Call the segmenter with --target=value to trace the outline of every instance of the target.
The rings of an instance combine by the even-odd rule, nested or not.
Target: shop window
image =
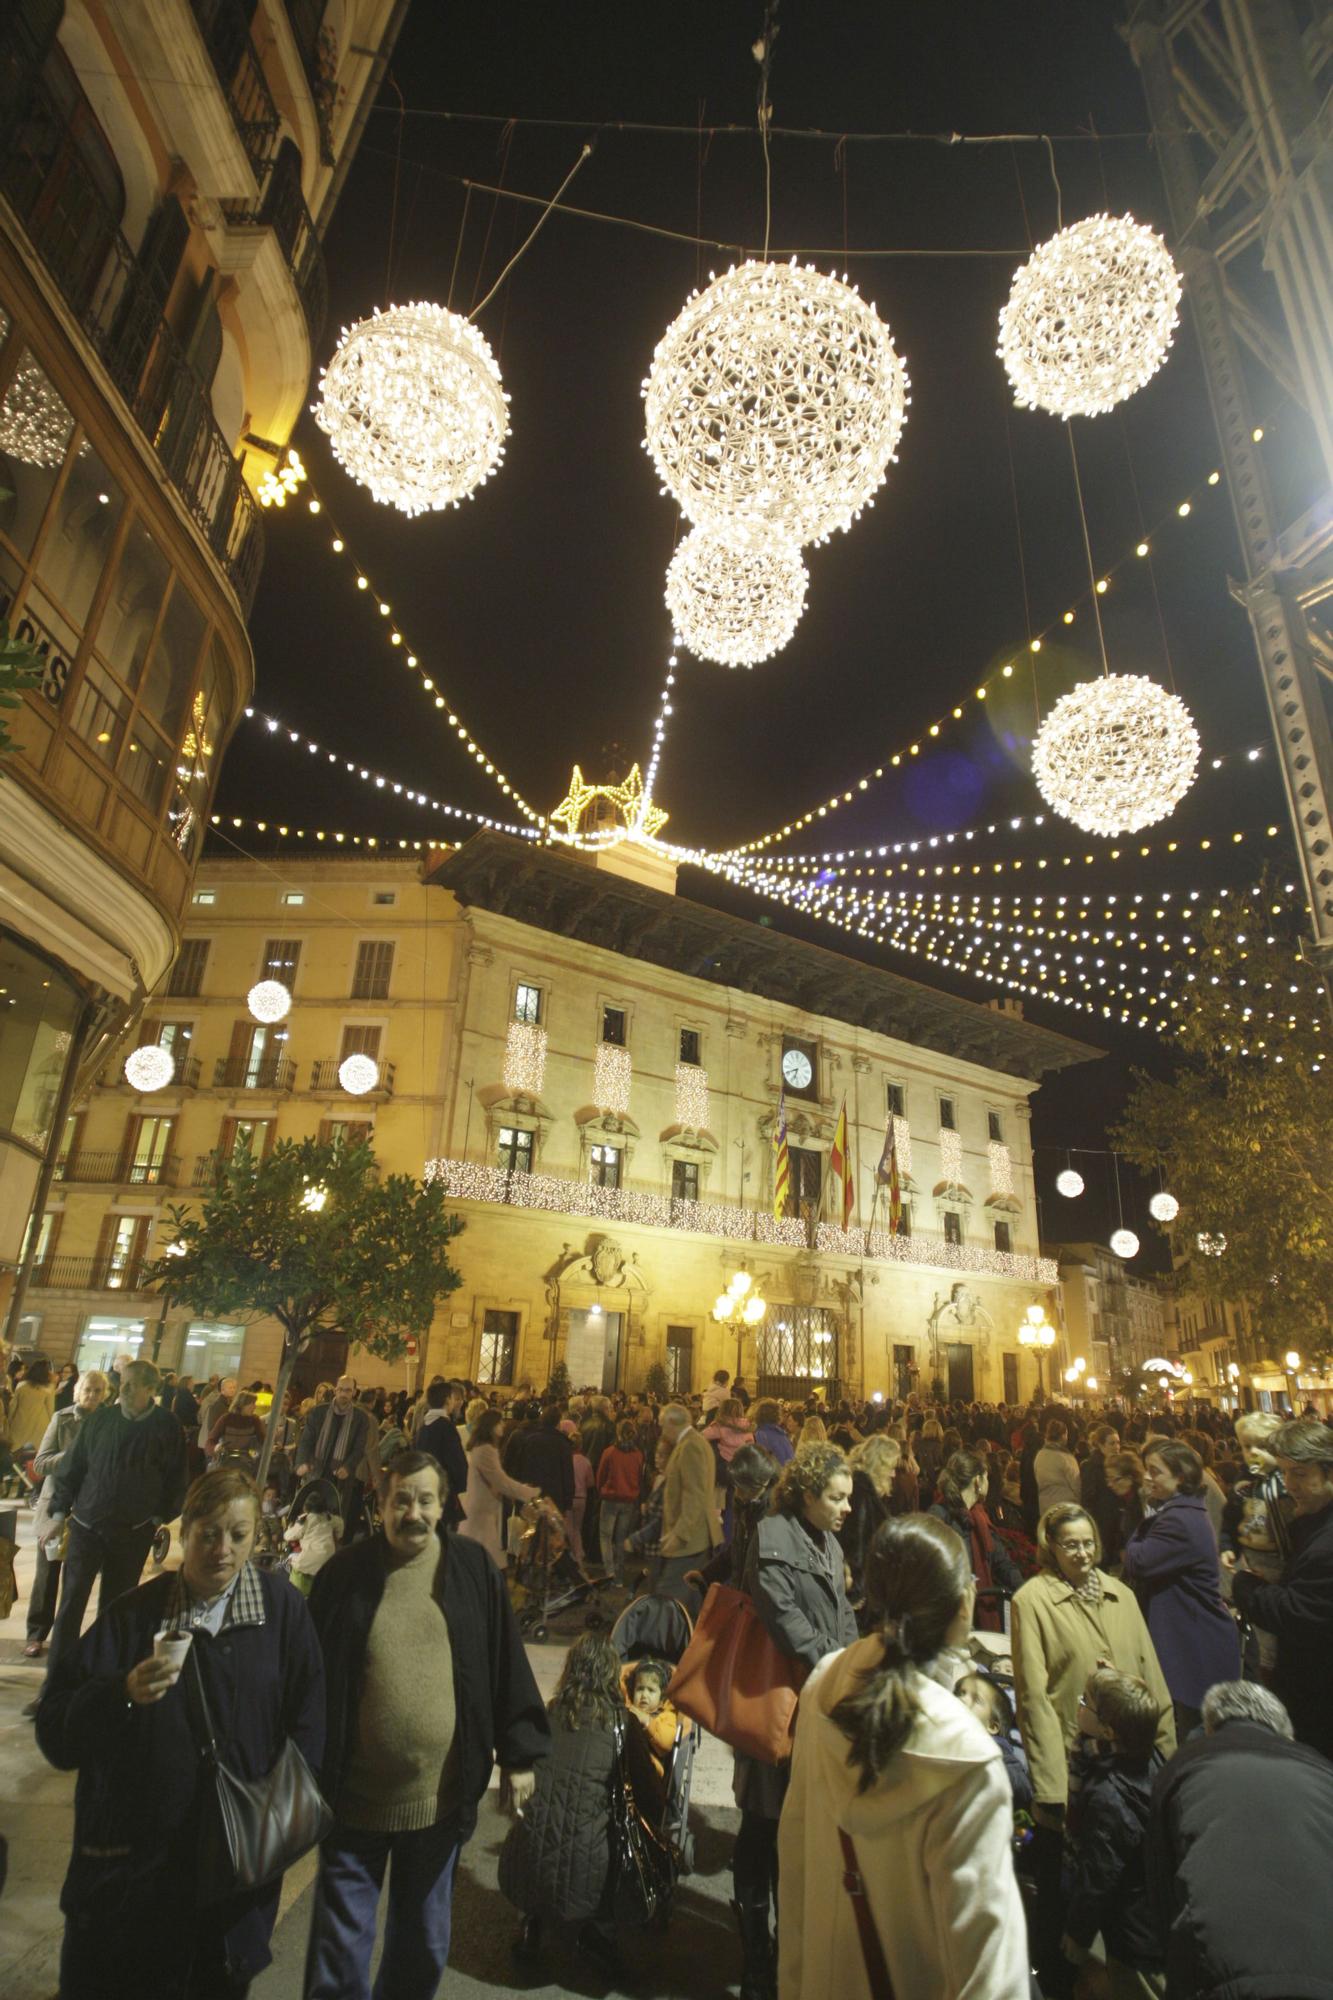
[[[513,1383],[518,1341],[519,1315],[516,1311],[489,1309],[485,1310],[477,1372],[478,1383],[509,1387]]]
[[[245,1328],[237,1325],[192,1320],[187,1326],[180,1367],[182,1372],[192,1375],[196,1382],[203,1382],[214,1376],[240,1375]]]
[[[167,824],[176,847],[189,860],[199,846],[211,792],[215,752],[222,721],[217,689],[226,670],[220,663],[224,656],[220,640],[216,640],[205,667],[203,680],[191,703],[189,721],[181,745],[176,767],[177,777],[167,815]]]
[[[93,1368],[106,1372],[116,1366],[118,1361],[136,1358],[142,1349],[146,1333],[146,1323],[143,1319],[112,1315],[93,1314],[85,1321],[76,1356],[76,1365],[81,1373]]]
[[[48,1143],[73,1032],[80,1012],[79,999],[50,962],[13,940],[0,938],[0,1128],[30,1148],[42,1151]]]
[[[35,580],[24,607],[38,618],[70,660],[76,652],[124,510],[124,493],[87,437],[73,458],[38,555]]]
[[[158,631],[140,693],[140,705],[172,739],[173,746],[181,732],[191,691],[195,683],[206,621],[179,575],[175,580]]]
[[[0,525],[19,556],[26,557],[35,545],[74,430],[74,418],[35,357],[28,353],[21,359],[0,403],[0,484],[8,490],[0,514]]]

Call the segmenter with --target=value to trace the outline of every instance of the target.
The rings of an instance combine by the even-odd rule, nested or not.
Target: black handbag
[[[638,1807],[628,1771],[624,1717],[617,1717],[614,1724],[616,1752],[612,1781],[610,1832],[612,1916],[617,1923],[640,1928],[652,1922],[669,1902],[674,1885],[675,1861],[670,1845],[646,1823]]]
[[[334,1816],[308,1763],[296,1742],[290,1736],[268,1774],[256,1779],[242,1778],[227,1766],[220,1755],[193,1645],[190,1652],[201,1737],[200,1755],[206,1769],[198,1864],[197,1896],[201,1905],[219,1902],[270,1885],[329,1833]]]

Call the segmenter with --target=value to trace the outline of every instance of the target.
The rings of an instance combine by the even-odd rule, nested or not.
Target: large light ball
[[[423,303],[377,311],[345,332],[321,380],[320,399],[311,409],[343,467],[379,501],[410,515],[457,505],[489,477],[500,461],[509,427],[508,402],[492,350],[481,332],[463,317],[433,304]]]
[[[1131,218],[1096,214],[1066,228],[1038,247],[1016,274],[1000,319],[999,352],[1019,407],[1038,407],[1063,418],[1103,414],[1131,396],[1156,373],[1171,346],[1182,288],[1180,277],[1160,235]]]
[[[175,1074],[175,1060],[169,1048],[159,1044],[142,1045],[130,1053],[124,1064],[125,1079],[135,1090],[145,1093],[161,1090],[171,1083]]]
[[[749,541],[719,529],[695,527],[680,544],[667,571],[665,598],[682,641],[696,656],[728,666],[753,666],[781,650],[789,641],[803,612],[808,576],[798,547]]]
[[[1109,1246],[1116,1255],[1127,1260],[1134,1258],[1139,1253],[1140,1243],[1138,1236],[1131,1230],[1122,1227],[1113,1232],[1109,1240]]]
[[[1153,1219],[1163,1224],[1169,1224],[1175,1220],[1179,1212],[1179,1203],[1176,1197],[1166,1191],[1160,1191],[1151,1197],[1148,1204],[1149,1212]]]
[[[380,1079],[379,1065],[372,1058],[364,1054],[359,1053],[348,1056],[341,1062],[338,1073],[340,1085],[345,1092],[352,1095],[363,1095],[375,1089]]]
[[[1032,769],[1038,788],[1052,809],[1086,832],[1103,835],[1128,834],[1168,816],[1194,781],[1201,744],[1189,711],[1180,699],[1144,676],[1111,675],[1079,685],[1060,699],[1042,722],[1033,744]]]
[[[846,529],[883,482],[898,445],[910,400],[908,374],[885,323],[849,284],[806,267],[751,261],[695,292],[659,342],[644,383],[646,444],[662,482],[691,522],[751,529],[764,539],[802,546]]]
[[[292,1003],[290,991],[281,981],[266,980],[258,983],[249,990],[246,1003],[253,1018],[262,1024],[271,1024],[283,1020],[289,1012]]]
[[[1085,1185],[1084,1178],[1077,1171],[1067,1168],[1057,1175],[1055,1185],[1058,1192],[1066,1198],[1075,1199],[1082,1195]]]

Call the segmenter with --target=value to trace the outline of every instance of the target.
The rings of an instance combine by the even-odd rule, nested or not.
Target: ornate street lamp
[[[745,1326],[757,1326],[765,1317],[767,1306],[750,1273],[743,1267],[732,1276],[725,1291],[717,1295],[712,1312],[713,1321],[721,1325],[735,1328],[737,1337],[737,1355],[736,1376],[742,1375],[742,1347]]]
[[[1057,1333],[1047,1320],[1044,1307],[1035,1303],[1027,1307],[1024,1321],[1018,1332],[1019,1344],[1034,1353],[1038,1374],[1038,1395],[1044,1397],[1044,1383],[1043,1368],[1044,1360],[1056,1343]]]

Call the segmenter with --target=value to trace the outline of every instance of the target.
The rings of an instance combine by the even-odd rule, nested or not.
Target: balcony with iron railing
[[[178,1186],[182,1163],[177,1155],[169,1154],[157,1160],[128,1158],[123,1151],[90,1151],[80,1149],[58,1161],[54,1178],[68,1185]]]
[[[248,1090],[273,1094],[288,1094],[295,1088],[296,1066],[289,1057],[272,1057],[257,1061],[247,1058],[225,1058],[218,1060],[215,1066],[213,1088],[233,1091]]]
[[[325,1059],[312,1064],[310,1088],[313,1093],[348,1095],[339,1077],[340,1063],[339,1059]],[[395,1065],[390,1062],[378,1062],[379,1079],[373,1090],[362,1094],[369,1099],[386,1098],[394,1095]]]
[[[245,615],[251,610],[263,557],[263,532],[258,509],[214,416],[209,393],[163,315],[159,295],[90,179],[79,190],[78,201],[47,202],[50,161],[69,136],[77,110],[58,101],[26,46],[15,36],[0,41],[0,101],[5,107],[4,143],[0,148],[0,192],[23,229],[34,252],[105,367],[115,387],[236,592]]]
[[[217,79],[226,97],[233,124],[259,187],[263,188],[277,148],[280,130],[280,115],[253,42],[246,11],[237,0],[190,0],[191,8]]]
[[[199,1087],[201,1076],[201,1059],[192,1055],[178,1058],[171,1082],[166,1088],[195,1090]],[[125,1077],[122,1065],[116,1064],[97,1077],[97,1088],[104,1090],[121,1090],[136,1094],[133,1087]]]
[[[112,1256],[82,1257],[57,1253],[34,1264],[29,1280],[30,1286],[42,1289],[139,1291],[144,1270],[149,1260],[139,1256],[123,1259]]]

